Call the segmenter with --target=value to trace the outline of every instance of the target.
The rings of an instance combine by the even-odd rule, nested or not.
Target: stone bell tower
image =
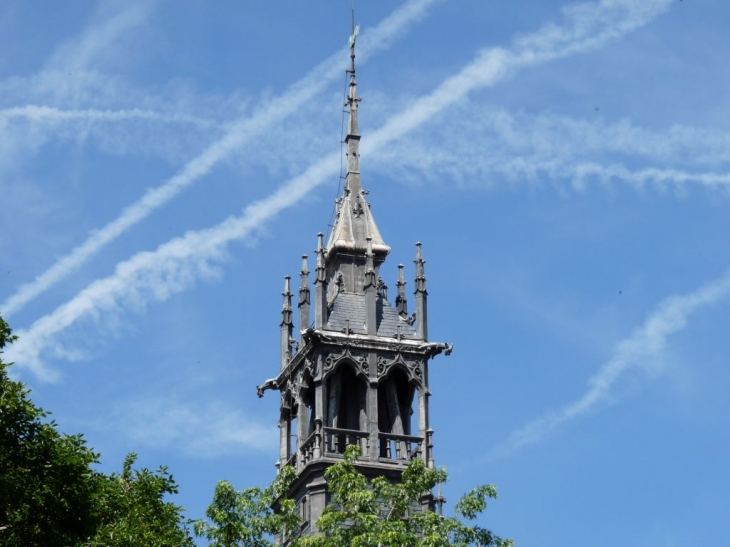
[[[268,388],[280,391],[280,448],[277,468],[292,464],[298,473],[289,496],[299,504],[302,518],[302,535],[316,533],[315,524],[328,501],[324,471],[342,458],[346,445],[360,445],[359,470],[370,477],[384,476],[397,481],[409,460],[421,458],[428,467],[434,467],[432,433],[429,424],[429,401],[428,368],[430,358],[442,352],[450,353],[451,345],[428,341],[426,278],[420,243],[416,243],[415,270],[415,312],[409,315],[405,288],[404,265],[398,266],[394,306],[389,302],[387,286],[380,275],[390,248],[381,236],[361,185],[358,119],[358,99],[355,69],[355,30],[350,39],[351,58],[349,90],[346,105],[349,111],[348,129],[345,141],[347,152],[347,171],[343,196],[337,200],[337,218],[325,247],[323,233],[318,234],[314,280],[314,320],[310,317],[311,297],[307,256],[303,255],[298,302],[298,337],[294,337],[291,279],[286,276],[282,311],[279,374],[256,389],[261,397]],[[422,502],[422,510],[432,510],[433,499],[427,496]]]

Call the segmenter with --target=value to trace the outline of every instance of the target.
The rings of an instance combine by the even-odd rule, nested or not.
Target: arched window
[[[414,401],[415,387],[409,380],[408,374],[399,367],[395,367],[386,378],[381,381],[378,387],[378,426],[381,433],[380,452],[380,457],[392,459],[408,459],[413,449],[411,441],[403,437],[412,436],[414,416],[413,405]]]
[[[345,448],[349,444],[361,444],[361,449],[365,452],[365,442],[367,438],[367,385],[363,378],[358,377],[353,366],[348,363],[342,363],[337,368],[327,379],[327,425],[332,431],[328,438],[327,448],[330,452],[343,453]],[[365,432],[362,434],[356,434],[351,432]]]

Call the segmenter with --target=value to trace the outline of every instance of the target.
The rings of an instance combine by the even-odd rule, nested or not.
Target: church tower
[[[381,273],[390,250],[377,227],[361,183],[358,118],[359,104],[355,68],[355,43],[358,29],[353,29],[350,44],[349,90],[346,105],[349,112],[346,138],[347,168],[343,195],[337,200],[337,218],[325,246],[324,234],[318,233],[312,307],[307,256],[303,255],[298,294],[298,331],[295,339],[290,276],[285,277],[280,337],[280,372],[257,389],[260,397],[268,388],[280,391],[280,445],[277,469],[290,464],[298,473],[289,496],[298,502],[302,518],[302,535],[316,533],[315,524],[328,501],[324,470],[341,459],[347,444],[360,446],[359,470],[371,478],[381,475],[397,481],[409,461],[420,457],[428,468],[434,467],[432,433],[429,422],[428,360],[442,352],[448,355],[452,346],[428,341],[426,277],[420,242],[415,245],[415,311],[409,316],[403,264],[398,265],[394,306]],[[433,510],[433,497],[422,499],[422,510]]]

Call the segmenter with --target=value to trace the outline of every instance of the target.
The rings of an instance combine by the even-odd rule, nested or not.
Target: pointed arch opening
[[[354,364],[347,362],[342,362],[326,379],[327,408],[325,434],[327,451],[332,454],[343,454],[347,445],[354,444],[360,445],[362,454],[366,454],[368,449],[367,384],[364,378],[358,375]]]
[[[394,366],[389,373],[378,385],[378,423],[380,444],[379,449],[380,458],[391,460],[409,460],[419,455],[421,451],[423,438],[413,435],[414,431],[419,431],[418,401],[416,394],[421,392],[415,382],[410,379],[406,370],[400,366]]]

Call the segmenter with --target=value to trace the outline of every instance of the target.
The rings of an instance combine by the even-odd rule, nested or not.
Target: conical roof
[[[384,257],[390,252],[390,248],[384,241],[376,224],[365,197],[367,192],[362,190],[359,163],[359,154],[358,105],[361,99],[357,97],[357,86],[355,74],[355,39],[358,30],[356,28],[350,41],[351,51],[351,62],[349,91],[346,105],[349,107],[348,122],[348,133],[345,141],[347,148],[347,171],[344,194],[338,201],[337,217],[326,248],[326,255],[328,260],[334,255],[341,252],[348,254],[365,254],[367,250],[367,238],[371,238],[373,253]]]

